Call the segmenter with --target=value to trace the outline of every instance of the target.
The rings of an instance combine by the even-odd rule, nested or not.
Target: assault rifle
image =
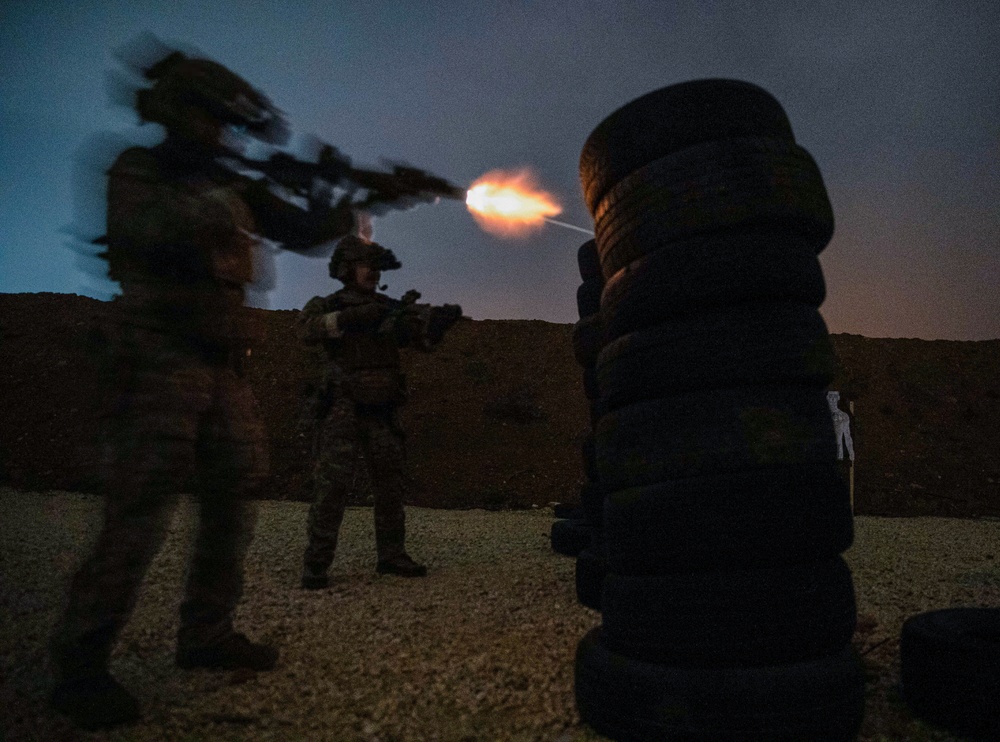
[[[410,289],[401,298],[390,303],[390,312],[380,325],[379,332],[388,332],[403,333],[413,346],[421,350],[428,350],[439,342],[447,330],[461,318],[463,309],[458,305],[447,304],[440,306],[416,303],[421,296],[419,291]]]
[[[329,200],[334,187],[340,187],[348,192],[352,208],[378,215],[391,208],[407,208],[420,203],[434,203],[440,198],[465,199],[466,191],[444,179],[417,168],[396,164],[389,172],[354,168],[348,158],[331,145],[325,143],[321,148],[316,162],[303,161],[286,152],[277,152],[262,160],[255,160],[236,153],[229,153],[218,161],[223,167],[246,169],[258,172],[270,182],[307,201],[310,205]],[[354,195],[360,188],[368,192],[358,200],[353,202]]]

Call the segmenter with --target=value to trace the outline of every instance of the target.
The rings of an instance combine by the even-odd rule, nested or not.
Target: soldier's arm
[[[296,322],[296,332],[302,341],[308,343],[318,343],[331,338],[340,336],[333,327],[335,333],[331,333],[331,319],[327,316],[335,313],[333,304],[330,297],[317,297],[310,299],[298,315]]]
[[[281,244],[283,248],[302,253],[314,252],[317,248],[351,233],[355,226],[354,213],[347,198],[331,206],[322,198],[306,210],[272,192],[263,180],[257,181],[249,179],[242,183],[242,194],[254,214],[258,231],[265,237]]]
[[[344,304],[332,295],[321,301],[311,300],[302,311],[298,320],[300,337],[307,342],[319,342],[323,340],[340,338],[346,333],[359,333],[376,332],[390,313],[388,305],[378,301]]]

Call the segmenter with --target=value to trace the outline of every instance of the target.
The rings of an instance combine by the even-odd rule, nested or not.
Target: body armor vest
[[[108,196],[108,249],[109,277],[121,284],[123,294],[115,299],[131,323],[187,337],[200,343],[224,347],[247,346],[260,335],[244,302],[244,286],[254,279],[254,220],[249,208],[233,190],[212,181],[207,174],[172,166],[158,157],[155,150],[133,148],[123,152],[111,169]]]
[[[368,405],[401,405],[407,398],[405,379],[401,366],[401,356],[395,335],[390,332],[348,332],[338,339],[327,341],[326,348],[329,357],[345,372],[347,379],[347,391],[356,403]],[[386,303],[389,299],[383,295],[364,295],[343,288],[335,294],[335,311],[370,302]]]

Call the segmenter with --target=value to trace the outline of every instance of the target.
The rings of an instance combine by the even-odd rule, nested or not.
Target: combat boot
[[[301,583],[302,589],[314,590],[323,589],[329,586],[329,578],[326,569],[314,568],[307,564],[303,568]]]
[[[89,731],[134,723],[140,718],[140,706],[137,700],[106,671],[101,671],[93,674],[76,676],[62,680],[54,689],[50,701],[52,707],[70,718],[76,727]]]
[[[175,659],[178,666],[184,669],[204,668],[229,670],[243,668],[259,671],[271,670],[275,665],[279,654],[277,649],[268,645],[252,643],[244,634],[234,631],[221,640],[208,645],[184,645],[178,642]]]
[[[426,566],[420,564],[414,561],[406,552],[384,560],[380,560],[377,564],[376,571],[381,574],[392,574],[405,577],[418,577],[425,576],[427,572]]]

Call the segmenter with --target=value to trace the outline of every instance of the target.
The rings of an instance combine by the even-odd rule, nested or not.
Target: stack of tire
[[[578,601],[583,605],[595,610],[600,610],[601,590],[606,567],[603,545],[602,527],[604,503],[604,491],[599,482],[596,458],[596,448],[593,427],[601,417],[603,408],[596,376],[596,362],[603,345],[604,334],[601,327],[600,301],[604,286],[604,279],[600,265],[595,240],[589,240],[578,249],[578,263],[583,281],[577,290],[577,302],[580,319],[573,329],[573,345],[575,358],[583,369],[583,384],[590,410],[591,429],[582,446],[583,465],[586,480],[581,488],[581,502],[584,520],[591,528],[592,534],[589,543],[577,554],[575,582]]]
[[[575,359],[582,368],[583,388],[589,403],[591,426],[601,417],[595,366],[602,336],[600,328],[600,299],[604,283],[594,240],[589,240],[578,248],[578,263],[582,281],[577,291],[578,320],[573,329],[573,347]],[[603,514],[603,493],[597,485],[596,456],[592,426],[580,447],[585,479],[580,492],[580,505],[569,511],[561,509],[555,514],[566,516],[552,524],[551,541],[554,551],[577,558],[585,549],[592,555],[591,545],[600,527]],[[599,581],[597,595],[591,602],[599,599]],[[585,555],[584,560],[592,561]],[[591,599],[595,591],[591,590]]]
[[[857,621],[852,576],[841,555],[854,539],[849,494],[837,464],[835,439],[825,391],[836,365],[826,327],[818,311],[826,290],[817,256],[833,236],[833,214],[819,171],[809,154],[796,144],[787,117],[777,100],[757,86],[734,80],[697,80],[651,92],[613,113],[588,137],[580,160],[585,200],[595,219],[596,243],[605,284],[600,304],[604,344],[596,363],[602,415],[594,427],[598,476],[605,493],[603,531],[606,565],[601,602],[603,623],[585,636],[576,651],[576,700],[582,719],[603,734],[618,740],[849,740],[856,737],[863,716],[864,680],[850,642]]]
[[[900,647],[901,695],[916,716],[971,740],[994,742],[1000,739],[1000,607],[965,606],[933,610],[910,616],[902,625]]]

